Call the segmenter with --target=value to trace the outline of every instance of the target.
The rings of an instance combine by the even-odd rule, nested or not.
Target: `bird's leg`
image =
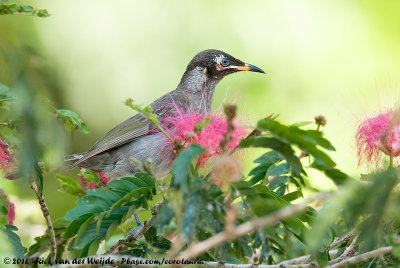
[[[141,222],[137,213],[134,213],[134,216],[136,221],[137,227],[134,227],[136,228],[130,230],[129,235],[129,237],[133,238],[134,236],[143,226],[142,222]]]

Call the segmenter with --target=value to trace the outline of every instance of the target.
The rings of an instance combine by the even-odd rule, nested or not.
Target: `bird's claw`
[[[130,238],[134,238],[135,234],[143,227],[139,227],[139,226],[137,227],[132,229],[132,227],[129,232],[129,236]]]
[[[138,226],[132,229],[132,227],[129,232],[129,237],[134,238],[135,234],[143,227],[143,223],[140,220],[137,213],[134,213],[135,220],[137,225]]]

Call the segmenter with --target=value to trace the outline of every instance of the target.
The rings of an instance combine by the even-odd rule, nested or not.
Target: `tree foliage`
[[[14,70],[15,74],[9,86],[0,84],[0,138],[8,143],[14,150],[16,165],[12,170],[18,178],[28,180],[35,178],[40,190],[47,186],[43,176],[50,168],[59,168],[58,178],[60,185],[60,190],[77,197],[76,206],[62,218],[53,220],[51,228],[29,245],[24,245],[16,232],[19,228],[8,223],[6,216],[10,210],[5,196],[0,192],[0,227],[16,257],[30,259],[41,256],[50,259],[49,246],[55,238],[57,242],[57,260],[71,256],[80,258],[106,253],[151,259],[174,258],[187,256],[205,261],[235,264],[249,263],[264,264],[291,264],[295,258],[306,256],[302,263],[317,263],[322,266],[331,265],[377,250],[378,254],[368,258],[361,258],[353,263],[360,267],[388,266],[398,264],[400,255],[398,194],[399,173],[398,168],[393,166],[362,175],[360,179],[351,177],[337,167],[331,156],[335,149],[318,125],[286,124],[270,116],[258,121],[251,134],[240,142],[238,150],[249,150],[259,148],[260,155],[254,158],[254,166],[248,174],[240,174],[239,180],[227,176],[219,180],[215,178],[212,165],[200,168],[196,159],[208,150],[195,143],[185,150],[178,146],[171,174],[157,181],[147,163],[143,163],[143,171],[122,179],[112,181],[100,188],[87,190],[82,188],[76,177],[71,178],[63,174],[62,161],[53,161],[64,154],[65,133],[70,134],[75,130],[85,134],[89,132],[89,128],[79,115],[69,110],[55,108],[55,104],[35,92],[35,84],[31,78],[36,66],[31,66],[28,59],[21,58],[21,68]],[[22,14],[43,17],[48,15],[47,11],[0,1],[0,14]],[[337,189],[331,193],[323,193],[314,187],[309,176],[310,170],[317,171],[320,180],[332,180]],[[161,124],[150,108],[141,108],[129,100],[125,104],[147,117],[164,134]],[[126,238],[134,224],[135,212],[144,223],[143,229],[131,238]],[[79,175],[95,183],[100,181],[96,173],[88,171]],[[208,117],[193,128],[193,134],[202,131],[209,122]],[[223,151],[228,160],[238,161],[232,154]],[[252,230],[244,235],[238,231],[244,226]],[[213,245],[213,239],[222,235],[224,239]],[[203,250],[193,251],[199,243],[203,243]],[[389,247],[389,251],[378,251],[384,247]]]

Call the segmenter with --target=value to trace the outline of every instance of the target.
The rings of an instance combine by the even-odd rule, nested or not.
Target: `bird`
[[[160,148],[164,134],[155,131],[155,126],[144,115],[137,114],[121,123],[109,131],[102,137],[86,152],[66,156],[65,160],[71,168],[78,167],[102,173],[113,180],[131,176],[142,170],[138,163],[151,159],[151,169],[156,179],[163,178],[171,172],[173,160],[160,154]],[[241,71],[248,71],[266,74],[261,68],[245,63],[225,52],[214,49],[209,49],[200,52],[190,61],[176,89],[155,100],[150,106],[159,119],[171,112],[174,108],[179,107],[185,111],[193,110],[201,114],[210,114],[212,105],[214,93],[217,85],[225,76]]]

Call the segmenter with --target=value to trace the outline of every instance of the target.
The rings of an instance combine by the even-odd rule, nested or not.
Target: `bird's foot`
[[[130,230],[129,235],[130,238],[134,238],[135,234],[142,228],[143,228],[143,224],[140,220],[137,213],[134,213],[135,219],[137,225],[138,226]]]

